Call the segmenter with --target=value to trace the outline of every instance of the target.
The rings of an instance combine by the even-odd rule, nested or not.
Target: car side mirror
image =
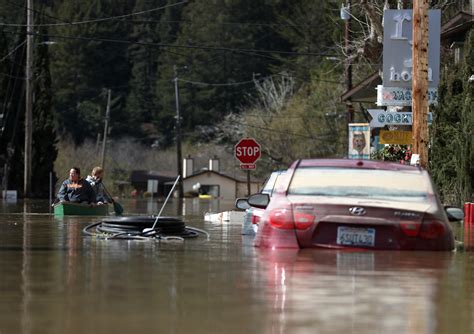
[[[237,198],[235,202],[235,207],[239,209],[244,210],[249,209],[251,207],[249,203],[248,202],[247,198]]]
[[[248,198],[248,202],[250,206],[259,208],[264,209],[267,207],[270,201],[270,196],[267,194],[262,193],[259,193],[257,194],[252,195]]]
[[[449,221],[453,222],[456,221],[460,221],[464,219],[464,213],[462,209],[455,207],[448,207],[450,206],[446,207],[445,206],[445,210]]]

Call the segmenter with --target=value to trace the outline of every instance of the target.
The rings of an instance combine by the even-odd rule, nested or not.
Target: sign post
[[[250,182],[250,170],[256,169],[256,162],[261,156],[261,146],[252,138],[243,138],[235,145],[234,150],[234,155],[236,159],[240,161],[240,168],[247,171],[247,188],[248,194],[249,196],[251,191]]]

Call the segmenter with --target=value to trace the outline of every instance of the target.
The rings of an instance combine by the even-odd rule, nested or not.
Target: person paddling
[[[86,179],[92,187],[95,193],[96,197],[97,204],[107,204],[109,201],[105,192],[105,190],[104,186],[102,182],[104,173],[104,171],[102,167],[97,166],[92,169],[91,175],[88,175]]]
[[[94,191],[90,184],[85,179],[81,178],[80,173],[80,169],[77,167],[72,167],[69,172],[69,178],[64,181],[63,182],[59,191],[57,195],[59,202],[68,202],[81,203],[96,204],[96,196]]]

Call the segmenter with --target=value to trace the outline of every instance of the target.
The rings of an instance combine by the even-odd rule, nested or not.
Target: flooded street
[[[253,247],[253,237],[241,236],[241,225],[208,223],[203,220],[204,213],[232,209],[233,204],[201,200],[187,200],[181,205],[170,201],[163,215],[179,216],[189,225],[210,232],[210,241],[203,236],[193,239],[161,242],[126,240],[102,240],[82,235],[82,230],[86,225],[98,221],[98,217],[55,217],[49,213],[46,201],[19,202],[15,204],[0,204],[0,333],[312,333],[474,333],[474,252],[351,252],[319,250],[287,251],[262,250]],[[123,201],[126,214],[157,214],[162,203]]]

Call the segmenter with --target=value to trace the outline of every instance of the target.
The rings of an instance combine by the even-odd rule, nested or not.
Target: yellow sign
[[[380,133],[380,141],[379,139],[380,144],[396,144],[407,145],[412,144],[412,132],[410,131],[395,131],[381,130]]]

